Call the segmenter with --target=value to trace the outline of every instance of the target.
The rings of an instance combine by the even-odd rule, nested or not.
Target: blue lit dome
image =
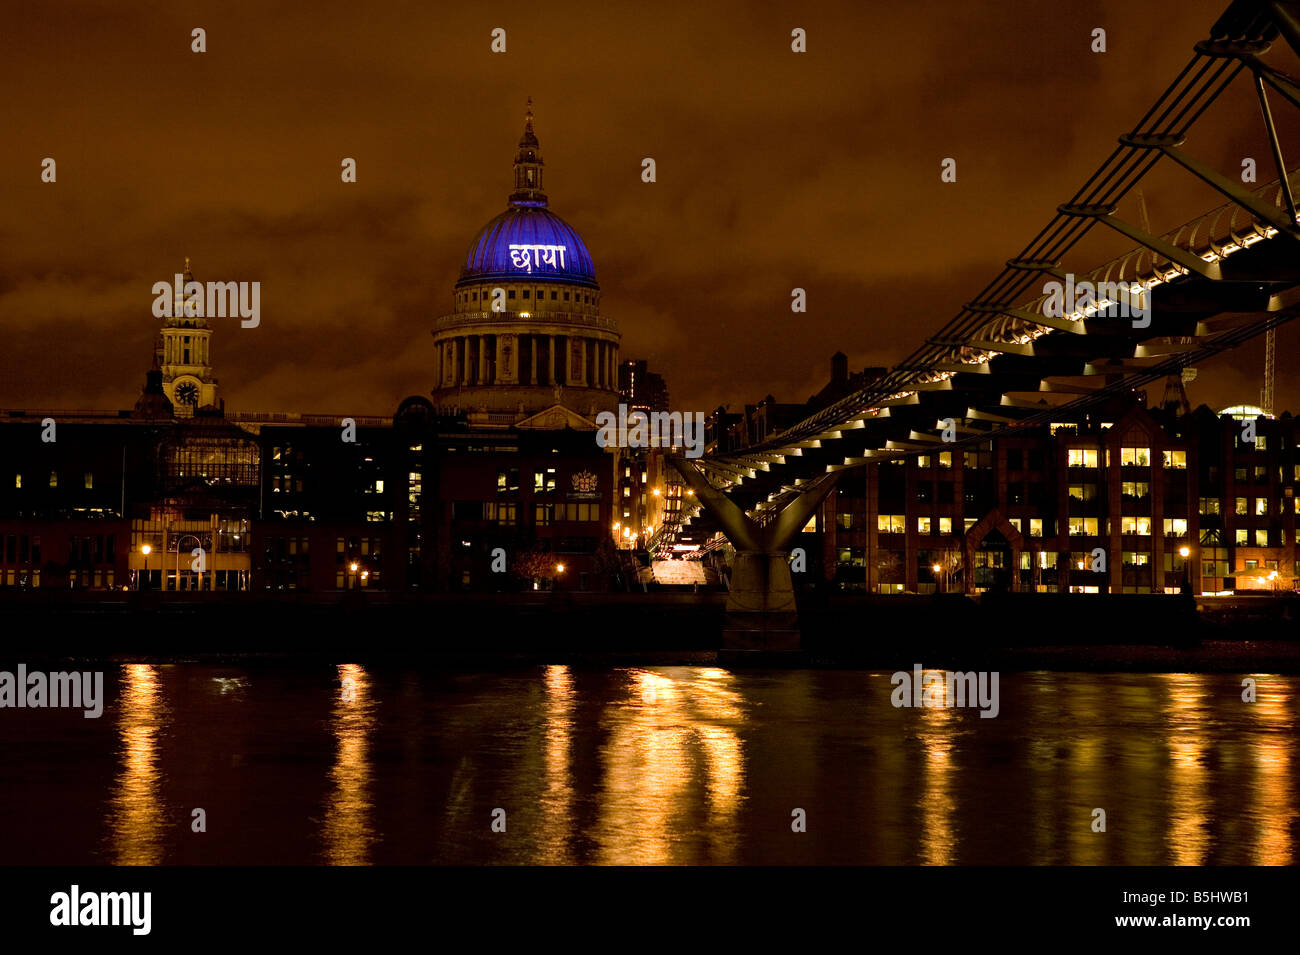
[[[578,233],[558,216],[533,199],[526,205],[512,198],[511,207],[490,221],[472,242],[457,286],[486,281],[526,281],[532,277],[542,281],[567,283],[597,289],[594,266],[590,253]]]
[[[544,166],[534,129],[531,99],[524,130],[514,162],[515,188],[509,198],[510,207],[486,225],[471,245],[457,287],[489,281],[507,281],[516,282],[534,280],[572,284],[598,290],[591,255],[576,231],[547,208],[548,200],[542,185]]]

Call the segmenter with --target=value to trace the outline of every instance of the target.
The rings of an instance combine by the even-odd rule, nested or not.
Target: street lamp
[[[359,585],[359,581],[355,581],[355,575],[359,568],[359,564],[354,561],[349,564],[350,571],[354,576],[354,582],[353,589],[356,589]]]
[[[1189,593],[1191,589],[1190,580],[1190,572],[1188,560],[1191,551],[1189,547],[1185,545],[1180,547],[1178,553],[1183,559],[1183,568],[1184,572],[1182,589],[1184,593]]]
[[[148,556],[152,550],[151,546],[148,543],[141,546],[141,552],[144,557],[144,580],[140,589],[147,589],[148,571]]]
[[[937,586],[939,583],[939,576],[942,569],[940,563],[936,563],[932,565],[932,571],[935,576]],[[939,592],[942,592],[941,588]]]

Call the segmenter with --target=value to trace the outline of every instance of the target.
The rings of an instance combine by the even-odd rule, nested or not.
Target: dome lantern
[[[542,181],[544,163],[541,158],[539,144],[533,128],[533,116],[531,96],[527,102],[527,109],[525,119],[525,128],[518,145],[518,150],[514,164],[514,191],[509,198],[511,205],[530,207],[546,207],[547,200]]]

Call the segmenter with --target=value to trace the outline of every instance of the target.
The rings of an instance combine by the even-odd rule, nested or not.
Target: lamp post
[[[1191,589],[1190,580],[1190,572],[1188,560],[1191,552],[1189,547],[1185,545],[1180,547],[1178,552],[1183,561],[1183,582],[1182,589],[1183,593],[1190,593]]]
[[[148,557],[152,550],[150,544],[144,544],[141,548],[141,552],[144,557],[144,576],[140,590],[147,589],[148,575]]]
[[[356,576],[356,574],[359,568],[359,564],[354,561],[349,566],[354,582],[351,589],[359,589],[359,581]]]

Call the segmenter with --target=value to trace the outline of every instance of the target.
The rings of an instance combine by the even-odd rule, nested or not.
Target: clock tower
[[[191,416],[197,409],[207,406],[215,406],[217,382],[210,363],[211,326],[206,316],[201,290],[193,295],[183,294],[175,299],[170,316],[165,318],[157,346],[158,366],[161,370],[163,390],[173,405],[177,416]],[[193,279],[188,256],[185,261],[182,289],[188,289]]]

